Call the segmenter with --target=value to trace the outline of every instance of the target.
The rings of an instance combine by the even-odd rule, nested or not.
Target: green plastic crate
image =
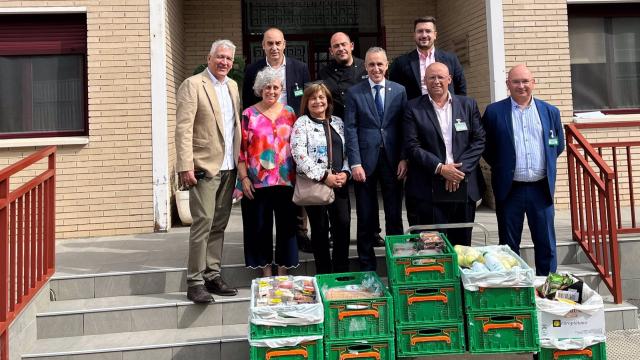
[[[314,341],[305,342],[295,346],[276,348],[250,346],[250,360],[299,360],[303,359],[310,360],[324,360],[323,343],[322,338]]]
[[[390,294],[375,272],[355,272],[351,273],[345,273],[318,275],[316,277],[323,301],[325,319],[324,328],[325,340],[340,340],[363,339],[374,337],[382,337],[393,336],[394,332],[393,311],[393,300]],[[321,289],[361,284],[363,279],[368,275],[373,276],[382,286],[384,292],[381,297],[367,299],[345,300],[326,300]]]
[[[323,323],[297,326],[292,325],[286,326],[277,326],[259,325],[250,323],[249,330],[249,335],[251,339],[264,339],[286,337],[297,336],[320,335],[324,333]]]
[[[427,324],[420,326],[396,326],[397,357],[413,357],[431,355],[461,353],[465,352],[465,345],[464,324],[461,322],[457,323],[437,325]]]
[[[376,339],[343,341],[325,341],[325,360],[346,360],[350,359],[377,360],[392,360],[396,358],[395,355],[394,338],[380,338]]]
[[[581,350],[565,350],[542,348],[538,357],[539,360],[606,360],[606,344],[603,342],[591,346]]]
[[[451,322],[463,322],[463,312],[461,296],[460,282],[445,284],[423,284],[419,286],[402,286],[392,287],[396,322],[401,325],[412,324],[418,324],[426,322],[434,323]]]
[[[512,287],[510,288],[481,288],[477,291],[464,290],[464,302],[466,312],[503,311],[504,310],[535,310],[535,292],[533,287]]]
[[[472,353],[537,352],[540,348],[539,344],[537,319],[535,310],[530,311],[515,311],[468,313],[467,320],[468,350]]]
[[[460,276],[456,253],[444,234],[439,234],[445,241],[446,246],[444,254],[413,256],[405,256],[397,257],[393,256],[393,245],[399,243],[407,242],[407,240],[419,238],[419,234],[398,235],[385,237],[387,270],[389,281],[393,286],[402,285],[410,285],[419,284],[427,282],[446,282],[459,281]]]

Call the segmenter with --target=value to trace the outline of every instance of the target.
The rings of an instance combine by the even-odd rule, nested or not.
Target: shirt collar
[[[384,79],[378,84],[374,83],[370,78],[368,78],[369,84],[372,90],[375,85],[381,85],[383,89],[385,86],[386,79]]]
[[[286,67],[286,56],[284,56],[282,64],[278,69]],[[266,63],[268,67],[273,69],[273,68],[270,64],[266,58],[265,59]]]
[[[226,77],[222,80],[224,81],[219,81],[210,71],[208,67],[206,69],[208,74],[214,85],[227,85],[229,79],[228,76],[224,76]]]
[[[515,101],[512,97],[510,97],[511,105],[512,105],[512,109],[520,109],[520,105],[517,103]],[[535,106],[535,102],[533,97],[532,96],[530,103],[523,109],[529,109],[533,106]]]
[[[452,98],[450,93],[448,90],[447,95],[447,101],[445,105],[453,103],[452,102]],[[437,104],[427,92],[427,94],[428,96],[430,101],[434,107],[436,107],[440,108]]]
[[[418,54],[420,59],[423,60],[425,60],[429,58],[433,58],[434,57],[435,49],[435,45],[428,54],[428,55],[423,52],[418,48],[417,49]]]

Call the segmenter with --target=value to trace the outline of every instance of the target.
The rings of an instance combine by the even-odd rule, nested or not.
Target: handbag
[[[335,199],[335,194],[332,188],[320,181],[313,180],[302,174],[296,172],[296,183],[294,188],[293,201],[297,206],[326,205],[330,205]],[[330,125],[327,121],[328,151],[328,170],[332,172],[332,164],[333,160],[332,155],[332,142]]]

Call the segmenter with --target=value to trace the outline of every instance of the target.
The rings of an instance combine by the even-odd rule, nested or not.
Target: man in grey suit
[[[193,220],[190,231],[187,277],[187,298],[197,303],[208,303],[213,301],[212,293],[224,296],[232,296],[237,294],[237,290],[227,285],[220,275],[224,233],[229,219],[232,203],[232,195],[236,179],[236,166],[238,159],[241,137],[239,112],[240,102],[237,83],[226,76],[233,65],[235,46],[230,40],[218,40],[213,43],[207,59],[208,67],[202,72],[188,78],[183,82],[178,91],[176,129],[175,133],[177,160],[176,168],[181,183],[189,188],[190,209]]]
[[[357,224],[357,247],[361,270],[367,271],[376,269],[376,260],[374,251],[375,233],[374,218],[378,216],[377,186],[380,182],[383,199],[385,218],[385,231],[387,235],[402,234],[403,230],[401,213],[402,201],[402,181],[406,174],[407,165],[402,150],[402,120],[407,97],[403,86],[385,79],[388,63],[385,50],[378,47],[372,47],[366,52],[365,65],[369,78],[349,88],[346,96],[345,125],[346,150],[352,173],[356,198]]]

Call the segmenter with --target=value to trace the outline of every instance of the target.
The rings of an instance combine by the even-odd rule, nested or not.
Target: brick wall
[[[510,0],[503,2],[504,28],[506,66],[507,70],[516,64],[525,63],[534,74],[536,81],[535,95],[556,106],[560,109],[563,123],[571,122],[572,108],[570,61],[566,0]],[[556,203],[559,208],[567,209],[569,200],[566,158],[564,154],[558,159],[558,170],[556,188]]]
[[[184,34],[185,40],[184,44],[185,56],[185,75],[190,76],[198,65],[206,63],[206,56],[209,52],[213,40],[225,38],[230,40],[237,46],[236,55],[242,55],[242,28],[241,1],[235,0],[223,0],[213,2],[209,0],[184,0]]]
[[[177,90],[180,85],[185,78],[186,69],[185,64],[184,41],[185,41],[184,32],[183,1],[168,1],[166,15],[166,42],[167,64],[167,85],[168,137],[168,167],[170,182],[172,186],[176,184],[175,171],[176,158],[175,147],[176,104]]]
[[[450,0],[437,2],[437,22],[438,37],[435,45],[447,50],[455,52],[454,43],[467,39],[468,62],[463,58],[462,54],[458,54],[463,64],[467,86],[467,95],[476,99],[482,112],[491,99],[489,72],[486,13],[485,2],[481,1]]]
[[[401,6],[397,1],[387,0],[381,0],[381,12],[382,24],[385,28],[386,32],[386,50],[390,60],[396,57],[415,49],[415,43],[413,33],[413,22],[417,17],[430,15],[436,17],[436,0],[427,1],[413,0],[402,1]]]
[[[72,7],[83,6],[87,8],[88,84],[89,145],[61,146],[58,151],[57,202],[57,238],[64,238],[127,234],[153,231],[150,65],[149,34],[149,0],[128,0],[100,2],[86,0],[64,1],[49,0],[45,1],[2,1],[0,8],[49,7]],[[0,149],[0,166],[12,163],[36,150],[36,146],[17,149]]]

